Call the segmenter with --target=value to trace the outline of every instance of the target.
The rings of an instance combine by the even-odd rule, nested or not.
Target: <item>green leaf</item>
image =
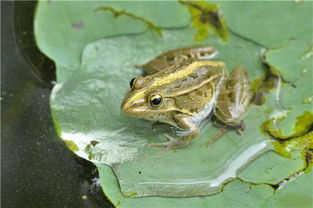
[[[98,164],[98,166],[102,187],[104,191],[115,206],[120,208],[137,207],[149,208],[150,207],[162,207],[166,208],[169,207],[173,208],[188,207],[243,207],[274,208],[297,207],[312,207],[313,203],[312,196],[312,188],[313,183],[312,179],[313,175],[312,171],[308,173],[303,173],[294,180],[287,182],[283,188],[279,189],[274,192],[270,186],[262,184],[258,185],[249,184],[239,180],[235,180],[231,182],[226,186],[222,193],[210,196],[205,196],[185,198],[143,197],[145,198],[127,198],[122,195],[118,187],[118,182],[111,169],[107,166]]]
[[[119,106],[127,89],[131,78],[142,74],[134,66],[138,64],[142,64],[163,52],[173,49],[198,44],[193,39],[194,31],[190,29],[184,30],[164,31],[164,39],[151,32],[142,35],[105,39],[93,43],[87,46],[83,54],[82,68],[66,82],[56,86],[52,93],[51,105],[53,116],[61,129],[61,138],[72,141],[81,149],[75,152],[82,157],[112,166],[118,178],[123,193],[127,196],[147,196],[151,195],[176,197],[187,196],[206,195],[219,192],[223,184],[235,177],[238,172],[252,160],[268,150],[268,144],[265,136],[259,131],[255,131],[255,126],[259,126],[267,119],[272,106],[251,106],[247,112],[245,136],[240,136],[231,131],[209,148],[204,147],[208,140],[216,134],[217,128],[208,123],[203,128],[199,137],[187,148],[168,153],[160,156],[161,148],[149,147],[148,143],[161,142],[164,137],[164,130],[154,132],[151,125],[143,121],[121,115]],[[246,67],[251,81],[263,76],[265,72],[260,57],[260,48],[249,42],[233,37],[226,44],[213,37],[204,43],[217,47],[219,55],[215,59],[225,61],[230,69],[240,66]],[[126,53],[120,53],[128,49],[134,49]],[[90,141],[97,141],[98,145],[93,145]]]
[[[289,40],[306,37],[312,37],[313,23],[312,25],[313,13],[313,1],[305,1],[298,3],[295,1],[246,1],[242,2],[234,1],[216,1],[225,19],[229,29],[233,32],[245,38],[253,41],[265,47],[272,48],[281,47],[287,44]]]
[[[312,94],[309,87],[312,82],[312,42],[311,38],[312,24],[307,24],[312,18],[312,2],[297,3],[293,2],[218,2],[218,7],[222,13],[230,30],[229,41],[224,43],[214,36],[209,36],[204,42],[197,42],[193,39],[197,33],[192,29],[176,29],[188,26],[190,19],[186,7],[176,2],[75,2],[41,1],[38,6],[36,16],[36,37],[39,47],[56,62],[58,70],[58,83],[53,90],[51,98],[51,107],[55,124],[61,137],[77,155],[92,161],[98,166],[102,189],[115,206],[124,207],[282,207],[291,206],[312,207],[312,203],[311,176],[312,152]],[[242,137],[230,131],[207,149],[204,145],[219,130],[209,122],[204,125],[199,136],[186,148],[159,155],[162,149],[147,144],[163,141],[165,132],[169,132],[168,127],[162,126],[154,127],[144,121],[123,116],[120,112],[119,106],[129,84],[130,79],[142,73],[133,66],[148,61],[161,53],[173,49],[193,45],[213,45],[218,51],[217,60],[224,61],[230,71],[235,67],[242,66],[247,70],[255,92],[261,85],[270,86],[270,82],[263,79],[270,73],[281,76],[277,88],[268,92],[268,86],[264,92],[264,105],[250,105],[245,119],[247,126]],[[177,28],[174,30],[163,30],[164,38],[149,30],[149,22],[157,28]],[[94,11],[101,6],[125,13],[117,18],[110,12]],[[161,196],[174,197],[195,196],[191,198],[178,198],[152,197],[134,198],[140,196]],[[293,159],[284,158],[273,152],[266,152],[272,148],[283,156]],[[269,49],[263,55],[264,47],[276,47]],[[294,195],[297,202],[290,201]],[[264,66],[264,60],[269,68]]]
[[[259,158],[248,167],[241,173],[239,174],[239,178],[245,181],[248,181],[253,183],[262,184],[270,184],[274,185],[280,183],[282,179],[287,178],[293,173],[303,169],[306,165],[306,162],[301,158],[293,159],[293,160],[280,156],[273,152],[268,152],[263,156]]]
[[[35,31],[36,39],[38,47],[49,57],[61,66],[63,70],[58,70],[57,76],[58,80],[64,80],[63,73],[70,73],[79,68],[81,61],[81,55],[85,45],[100,38],[109,37],[127,34],[138,34],[146,31],[148,27],[145,22],[139,21],[130,16],[121,16],[117,19],[110,12],[95,11],[100,7],[104,6],[118,10],[124,10],[131,14],[141,18],[152,23],[159,28],[178,28],[188,26],[190,19],[187,9],[176,1],[167,2],[157,1],[136,2],[124,1],[39,1],[36,12]],[[68,68],[69,72],[62,72]]]
[[[278,121],[272,119],[271,123],[275,122],[276,132],[272,131],[275,136],[281,138],[288,138],[298,136],[307,133],[310,128],[313,124],[313,108],[312,104],[313,102],[309,101],[313,94],[313,89],[312,85],[313,81],[313,41],[311,36],[311,39],[301,39],[292,41],[285,47],[279,49],[269,50],[265,55],[266,60],[273,70],[280,74],[286,83],[281,86],[280,100],[281,106],[284,110],[286,115]],[[293,60],[291,61],[285,61],[287,60]]]
[[[95,10],[98,11],[107,11],[112,12],[115,18],[122,16],[127,16],[139,21],[143,22],[144,23],[148,26],[148,28],[154,31],[162,37],[162,30],[158,27],[152,22],[141,17],[135,15],[124,10],[122,10],[118,11],[110,7],[104,6],[105,7],[100,7]]]

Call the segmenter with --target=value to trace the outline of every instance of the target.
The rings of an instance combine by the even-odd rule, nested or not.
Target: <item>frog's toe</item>
[[[170,146],[172,142],[166,142],[162,143],[154,143],[150,144],[150,146],[159,147],[166,147]]]
[[[160,147],[170,147],[173,143],[177,142],[178,139],[175,138],[167,134],[164,134],[166,139],[168,140],[168,142],[160,143],[154,143],[150,144],[151,146]]]
[[[177,149],[175,148],[179,142],[179,140],[172,137],[166,134],[165,133],[165,137],[169,140],[168,142],[158,143],[154,143],[150,144],[151,146],[158,147],[166,147],[167,150]]]
[[[160,147],[166,147],[167,152],[169,150],[170,150],[182,148],[188,146],[191,140],[191,137],[174,138],[166,134],[165,133],[166,138],[170,141],[162,143],[154,143],[150,145]]]
[[[239,128],[235,129],[235,131],[236,131],[238,135],[242,136],[243,135],[242,131],[243,133],[243,130]]]
[[[166,138],[170,141],[174,142],[178,140],[178,139],[175,138],[167,134],[164,134]]]
[[[161,155],[171,150],[173,150],[179,148],[177,142],[172,141],[172,142],[156,143],[151,144],[151,146],[160,147],[165,147],[165,149],[159,154]]]
[[[233,127],[240,136],[241,136],[244,134],[242,133],[245,129],[245,124],[243,120],[240,122],[241,123]]]

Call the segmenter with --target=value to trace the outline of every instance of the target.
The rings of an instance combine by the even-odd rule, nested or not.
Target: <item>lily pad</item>
[[[303,173],[295,180],[291,180],[282,188],[275,191],[268,185],[264,184],[253,184],[238,180],[235,180],[226,185],[222,193],[209,196],[203,196],[184,198],[149,197],[139,198],[127,198],[120,193],[118,182],[111,169],[107,166],[98,164],[98,166],[102,187],[105,193],[109,196],[112,203],[117,207],[123,208],[134,207],[162,207],[166,208],[169,207],[173,208],[186,207],[245,207],[274,208],[297,207],[312,207],[313,203],[312,194],[312,182],[313,172]]]
[[[274,185],[280,183],[282,179],[287,178],[293,173],[303,169],[306,165],[306,162],[302,158],[298,158],[292,159],[281,156],[276,153],[271,151],[259,158],[241,173],[237,176],[244,181],[259,184],[270,184]]]
[[[281,138],[289,138],[302,135],[308,132],[313,124],[313,68],[312,61],[313,63],[313,38],[309,39],[301,39],[290,41],[287,46],[279,49],[269,50],[266,54],[266,60],[274,71],[274,73],[276,72],[284,79],[285,83],[281,85],[281,89],[279,97],[282,110],[286,113],[280,117],[271,121],[274,126],[275,122],[275,129],[270,130],[274,136]],[[294,60],[291,62],[286,62],[285,60]]]
[[[81,55],[86,44],[101,38],[129,34],[136,34],[144,32],[148,30],[148,25],[144,22],[127,15],[122,15],[115,18],[114,13],[107,11],[96,10],[104,6],[111,8],[117,11],[121,11],[125,10],[129,13],[135,15],[153,23],[156,26],[162,28],[179,28],[188,26],[191,19],[187,9],[176,1],[165,2],[159,1],[143,1],[136,3],[128,1],[67,1],[47,0],[45,1],[39,1],[36,12],[35,31],[36,39],[38,47],[49,57],[57,62],[62,69],[57,68],[57,74],[58,82],[66,80],[72,72],[79,68],[81,61]],[[65,72],[68,76],[64,77]]]
[[[159,156],[160,148],[152,147],[146,144],[162,141],[164,131],[154,131],[150,123],[121,115],[119,106],[128,87],[130,78],[140,75],[141,71],[135,68],[135,64],[142,64],[161,53],[173,49],[198,44],[193,40],[194,30],[190,29],[185,30],[165,31],[163,39],[151,31],[142,35],[119,37],[100,40],[87,46],[83,54],[82,68],[66,82],[56,85],[52,93],[51,106],[54,119],[60,129],[61,137],[65,140],[74,142],[79,150],[75,151],[78,155],[94,162],[111,165],[118,178],[123,194],[130,197],[147,196],[168,196],[175,197],[205,195],[211,194],[221,191],[223,184],[232,179],[250,162],[265,152],[269,150],[270,146],[266,135],[254,128],[260,125],[269,118],[270,113],[275,107],[275,102],[268,102],[267,105],[260,106],[250,105],[246,119],[247,126],[243,136],[239,136],[234,132],[229,132],[213,145],[206,149],[204,144],[217,133],[217,128],[208,123],[203,128],[201,133],[189,147]],[[248,72],[251,81],[265,75],[265,71],[260,57],[261,48],[244,40],[232,36],[229,42],[222,42],[213,37],[201,44],[210,44],[218,49],[218,56],[214,59],[225,61],[230,69],[239,66],[244,66]],[[285,178],[287,173],[295,170],[291,168],[279,170]],[[120,53],[130,48],[127,53]]]
[[[252,41],[267,48],[275,48],[285,46],[289,40],[296,39],[300,37],[312,37],[313,23],[312,25],[313,13],[313,1],[246,1],[242,2],[234,1],[216,1],[216,2],[223,14],[223,15],[227,22],[229,30],[239,35],[244,38]]]
[[[292,181],[289,177],[305,169],[309,160],[305,157],[312,146],[311,119],[311,107],[310,83],[311,67],[310,38],[313,25],[308,23],[312,16],[312,2],[297,3],[293,2],[217,2],[227,23],[230,33],[228,42],[224,42],[212,35],[203,42],[194,42],[196,32],[192,29],[176,29],[188,26],[191,21],[187,8],[177,2],[147,2],[143,3],[125,2],[75,2],[41,1],[38,5],[35,24],[37,43],[42,50],[57,63],[58,83],[53,90],[51,98],[51,107],[55,124],[59,134],[72,151],[78,155],[95,163],[99,168],[101,185],[105,193],[115,206],[124,207],[240,207],[244,206],[261,207],[285,207],[286,203],[280,201],[287,201],[295,195],[298,201],[297,205],[304,207],[312,207],[312,201],[310,184],[305,182],[312,176],[312,172],[302,174]],[[268,72],[262,61],[261,54],[265,47],[276,47],[265,52],[265,60],[270,67],[270,72],[280,76],[282,81],[278,87],[267,94],[265,104],[258,106],[251,104],[245,119],[247,126],[242,137],[233,132],[229,132],[208,148],[203,145],[219,130],[209,122],[205,124],[200,135],[186,148],[158,155],[163,150],[147,145],[164,140],[163,132],[170,132],[165,126],[157,128],[146,122],[121,115],[119,106],[128,86],[129,80],[142,72],[133,66],[144,63],[165,51],[192,45],[212,45],[219,51],[216,60],[224,61],[230,71],[235,67],[242,66],[247,70],[255,91]],[[164,30],[162,38],[153,31],[147,32],[149,26],[143,21],[137,20],[134,16],[143,18],[161,28],[177,28],[173,30]],[[272,148],[271,142],[277,152],[286,157],[290,157],[290,152],[297,152],[291,161],[272,152],[268,152],[248,166],[255,159]],[[155,197],[133,198],[140,196],[162,196],[173,197],[196,196],[191,198],[171,198]],[[114,18],[114,11],[123,11],[132,15],[122,15]],[[112,8],[113,11],[94,11],[102,6]],[[283,181],[290,181],[280,189],[274,191]],[[294,68],[300,69],[302,75],[293,72]],[[159,10],[174,16],[160,15]],[[284,95],[288,92],[292,92],[292,97]],[[133,34],[128,36],[112,37],[112,36]],[[111,37],[98,41],[92,42],[104,37]],[[91,42],[88,46],[82,51],[86,44]]]

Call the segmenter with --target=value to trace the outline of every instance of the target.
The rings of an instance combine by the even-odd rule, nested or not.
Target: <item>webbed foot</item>
[[[151,146],[160,147],[166,147],[166,149],[162,152],[164,153],[171,150],[181,148],[188,146],[192,139],[192,137],[190,136],[184,136],[179,138],[175,138],[170,136],[167,134],[165,134],[165,137],[169,140],[168,142],[160,143],[154,143],[150,144]]]
[[[227,132],[228,130],[233,129],[241,136],[243,135],[242,133],[245,128],[245,124],[244,121],[241,121],[240,124],[234,126],[230,126],[222,125],[218,127],[221,127],[219,131],[218,131],[214,137],[212,137],[206,145],[207,147],[213,143]]]

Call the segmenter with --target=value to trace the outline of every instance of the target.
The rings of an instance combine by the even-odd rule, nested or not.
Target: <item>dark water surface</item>
[[[56,135],[52,121],[49,106],[49,98],[52,85],[51,83],[55,78],[54,64],[38,51],[35,45],[33,34],[33,17],[36,2],[1,2],[1,207],[8,208],[32,207],[30,208],[44,207],[49,208],[70,207],[113,207],[104,196],[103,192],[91,182],[97,177],[97,171],[94,165],[75,156]]]

